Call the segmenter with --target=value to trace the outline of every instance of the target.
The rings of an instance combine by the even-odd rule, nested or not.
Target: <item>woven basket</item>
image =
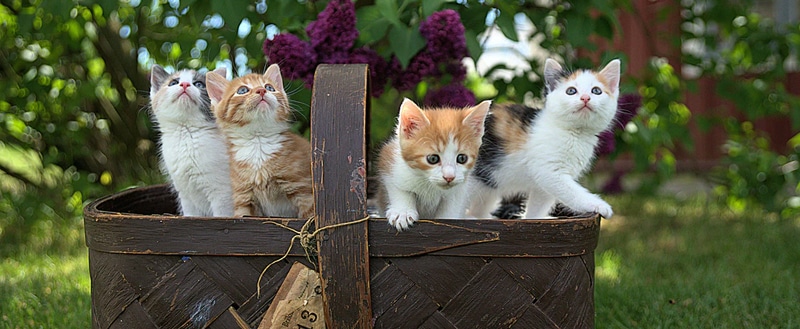
[[[317,255],[309,260],[305,250],[297,243],[288,252],[288,257],[269,267],[259,284],[259,276],[266,266],[286,254],[293,232],[275,225],[275,221],[299,231],[307,219],[269,218],[189,218],[174,215],[177,208],[174,196],[167,185],[136,188],[99,199],[86,206],[84,214],[92,284],[93,328],[256,328],[293,263],[298,261],[320,271],[327,328],[594,328],[594,252],[599,234],[599,216],[535,220],[449,220],[421,221],[410,231],[398,233],[382,219],[358,220],[366,217],[365,135],[368,110],[367,73],[365,65],[322,65],[317,72],[312,103],[312,159],[317,227],[346,223],[316,235]]]

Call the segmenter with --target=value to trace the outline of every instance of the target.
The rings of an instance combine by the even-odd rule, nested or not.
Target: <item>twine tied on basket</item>
[[[308,231],[312,223],[314,223],[315,215],[307,219],[307,220],[299,230],[297,230],[284,224],[272,221],[265,222],[282,228],[290,231],[295,234],[290,240],[289,246],[283,256],[273,261],[264,268],[260,274],[257,283],[257,297],[260,297],[261,280],[268,269],[273,265],[287,258],[293,247],[296,240],[300,239],[300,244],[304,251],[307,259],[310,260],[312,254],[317,254],[316,243],[316,235],[323,231],[346,226],[365,222],[369,220],[370,216],[365,217],[354,221],[334,224],[315,229],[312,233]]]

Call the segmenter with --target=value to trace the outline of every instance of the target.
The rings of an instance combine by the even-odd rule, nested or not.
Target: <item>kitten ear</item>
[[[399,109],[399,121],[398,134],[404,138],[411,138],[421,127],[429,125],[430,123],[428,119],[418,105],[409,99],[405,97]]]
[[[548,92],[550,92],[555,89],[560,80],[564,77],[565,73],[561,65],[556,61],[550,58],[547,58],[545,64],[543,74],[545,85]]]
[[[610,88],[613,93],[617,93],[619,87],[621,67],[621,61],[618,59],[614,59],[605,66],[598,74],[603,77],[607,83],[607,87]]]
[[[266,78],[274,83],[276,89],[283,90],[283,82],[280,70],[278,64],[271,64],[268,68],[264,75]]]
[[[468,113],[464,119],[463,118],[462,124],[470,127],[474,129],[476,137],[482,137],[484,133],[485,127],[484,125],[485,119],[489,111],[491,104],[491,100],[486,100],[473,107],[468,109]]]
[[[227,75],[227,68],[223,66],[212,71],[212,72],[217,74],[223,77],[226,77]]]
[[[155,94],[163,83],[169,76],[170,74],[162,67],[160,65],[154,64],[151,69],[150,75],[151,91],[151,95]]]
[[[217,70],[215,70],[206,74],[206,89],[210,100],[212,105],[218,104],[221,100],[229,82],[224,76],[217,73]]]

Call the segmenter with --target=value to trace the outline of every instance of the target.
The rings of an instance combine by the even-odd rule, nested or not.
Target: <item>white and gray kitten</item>
[[[611,206],[599,197],[580,185],[578,181],[591,166],[599,134],[610,126],[616,112],[620,77],[620,61],[615,59],[599,71],[581,70],[574,72],[565,71],[555,60],[547,59],[544,70],[545,87],[545,105],[541,110],[515,104],[495,106],[486,122],[486,130],[473,177],[474,190],[471,195],[469,213],[476,218],[490,218],[501,198],[525,193],[528,197],[524,218],[539,218],[547,216],[557,201],[576,212],[595,212],[609,219],[613,214]]]
[[[162,161],[162,168],[168,176],[178,196],[181,214],[185,216],[222,217],[232,217],[233,207],[229,170],[229,161],[225,142],[215,123],[205,85],[205,74],[192,70],[183,70],[170,74],[160,66],[154,65],[151,71],[151,88],[150,93],[151,105],[154,121],[161,134],[160,150]],[[225,67],[213,71],[224,76],[226,72]]]

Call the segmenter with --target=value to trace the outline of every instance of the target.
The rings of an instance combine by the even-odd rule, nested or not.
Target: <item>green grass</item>
[[[659,198],[644,199],[627,196],[610,199],[618,216],[602,223],[600,241],[596,254],[596,323],[598,328],[800,328],[800,220],[781,220],[758,211],[738,214],[699,199],[678,202],[674,200]]]
[[[609,198],[616,214],[613,220],[604,220],[599,244],[596,254],[596,322],[598,328],[800,328],[800,220],[780,220],[757,211],[737,215],[717,205],[698,199],[682,201],[666,198],[642,198],[629,195]],[[80,225],[73,225],[68,231],[55,233],[44,230],[31,230],[40,236],[23,246],[0,244],[0,328],[91,328],[91,303],[87,256]],[[35,244],[55,236],[73,240],[56,244]]]

